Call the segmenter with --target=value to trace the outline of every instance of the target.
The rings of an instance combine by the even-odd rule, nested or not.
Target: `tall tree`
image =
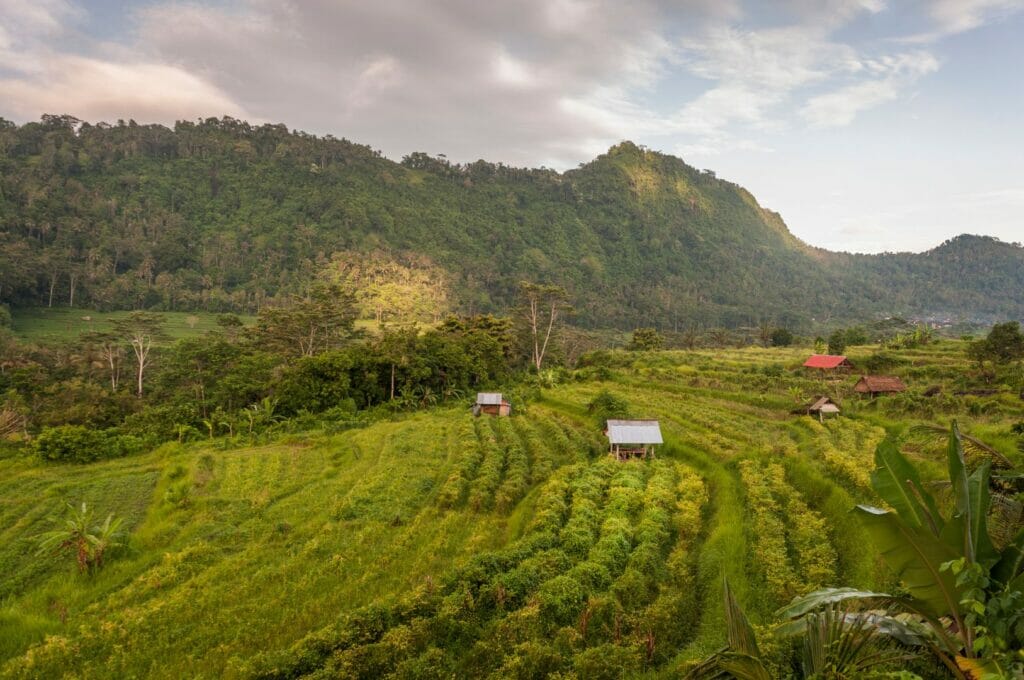
[[[112,391],[116,392],[119,383],[123,358],[123,352],[122,341],[124,336],[117,332],[92,331],[81,335],[81,341],[85,346],[94,348],[102,358],[108,369]]]
[[[316,283],[305,297],[293,297],[286,306],[262,308],[253,332],[256,340],[270,349],[294,356],[311,356],[339,346],[351,337],[356,313],[355,302],[352,293],[334,284]]]
[[[133,350],[136,360],[136,376],[137,396],[142,398],[145,372],[150,363],[151,352],[155,343],[165,337],[163,329],[164,319],[158,314],[140,311],[130,312],[127,317],[114,321],[115,332],[126,340]]]
[[[559,318],[571,312],[573,308],[569,305],[567,290],[558,286],[537,284],[524,281],[520,283],[521,312],[528,328],[532,345],[532,355],[531,362],[537,371],[541,370],[554,329]]]

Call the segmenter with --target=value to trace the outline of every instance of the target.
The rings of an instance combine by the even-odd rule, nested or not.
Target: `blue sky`
[[[1024,241],[1024,39],[1024,0],[785,0],[753,2],[738,0],[521,0],[494,3],[475,0],[295,0],[227,0],[218,3],[110,0],[0,0],[0,116],[22,122],[46,113],[69,113],[90,121],[126,119],[170,124],[177,119],[227,115],[364,141],[395,159],[417,149],[462,161],[480,158],[520,165],[572,168],[625,138],[678,156],[749,188],[764,206],[780,212],[794,233],[815,246],[864,252],[928,249],[959,233],[986,233],[1010,241]]]

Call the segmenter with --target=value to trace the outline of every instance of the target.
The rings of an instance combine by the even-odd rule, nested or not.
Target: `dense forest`
[[[471,314],[507,310],[522,279],[565,286],[576,306],[576,324],[594,327],[656,325],[666,329],[712,325],[737,326],[765,320],[794,328],[895,314],[986,321],[1024,316],[1024,248],[989,238],[962,236],[924,254],[848,255],[812,248],[791,235],[779,215],[762,208],[745,189],[671,157],[625,142],[575,170],[523,169],[480,161],[463,165],[415,152],[396,164],[370,148],[344,140],[289,131],[284,125],[255,126],[229,118],[177,123],[173,130],[157,125],[83,123],[69,116],[47,116],[20,126],[0,119],[0,302],[13,306],[68,306],[99,309],[195,310],[255,313],[267,302],[302,292],[314,281],[351,271],[364,254],[384,255],[446,289],[431,299],[445,299],[448,310]]]

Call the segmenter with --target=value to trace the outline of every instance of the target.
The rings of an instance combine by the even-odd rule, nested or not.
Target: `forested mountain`
[[[515,168],[479,161],[461,166],[417,152],[396,163],[363,145],[289,131],[284,125],[253,126],[230,118],[178,123],[175,128],[129,123],[91,125],[66,116],[50,116],[21,126],[0,120],[0,301],[13,305],[69,305],[110,309],[254,311],[269,299],[299,290],[328,269],[334,254],[380,253],[448,274],[449,298],[461,311],[498,311],[512,304],[520,279],[565,285],[577,306],[577,323],[593,326],[741,325],[765,319],[792,326],[893,314],[975,319],[1024,317],[1024,248],[989,238],[962,236],[924,254],[848,255],[811,248],[791,235],[779,215],[760,207],[747,190],[674,158],[624,142],[591,162],[569,172]]]

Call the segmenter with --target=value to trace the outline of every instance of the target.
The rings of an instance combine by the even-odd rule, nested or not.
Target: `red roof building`
[[[835,370],[852,369],[853,367],[846,356],[836,355],[812,355],[803,365],[804,367],[822,370]]]

